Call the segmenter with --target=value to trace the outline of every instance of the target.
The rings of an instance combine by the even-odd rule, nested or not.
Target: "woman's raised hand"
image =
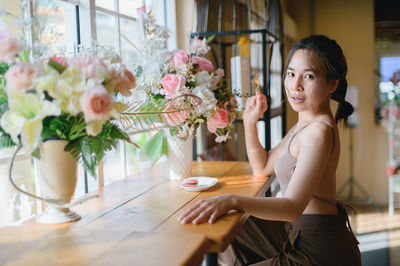
[[[177,220],[183,224],[192,222],[194,224],[198,224],[206,222],[212,223],[216,221],[218,218],[226,213],[230,210],[234,208],[234,200],[232,195],[225,194],[218,196],[201,200],[196,203],[184,212]]]
[[[257,92],[255,96],[248,98],[246,103],[246,107],[243,114],[243,119],[245,123],[251,124],[255,124],[266,110],[268,109],[268,105],[267,100],[265,95],[259,92]]]

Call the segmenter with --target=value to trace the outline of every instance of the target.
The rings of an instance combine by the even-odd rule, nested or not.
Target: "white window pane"
[[[115,16],[108,15],[97,11],[96,16],[97,40],[101,45],[106,46],[110,46],[116,48],[116,20]]]
[[[142,0],[120,0],[119,3],[119,9],[120,13],[131,17],[137,18],[137,8],[141,7],[143,4]]]
[[[282,139],[283,138],[282,133],[282,120],[281,116],[277,116],[277,117],[272,118],[270,122],[271,124],[271,148],[274,148]]]
[[[273,108],[278,107],[281,105],[282,89],[282,78],[280,74],[277,74],[271,73],[270,78],[270,87],[271,103],[271,107]]]
[[[164,0],[146,0],[146,9],[147,11],[151,10],[152,12],[152,14],[156,20],[156,22],[158,25],[165,26],[165,9]]]
[[[35,28],[36,38],[40,42],[48,47],[48,54],[54,54],[59,53],[65,50],[66,44],[66,28],[65,7],[68,3],[60,2],[56,2],[45,0],[38,0],[36,3],[36,12],[37,18],[39,25]]]
[[[123,156],[123,150],[119,144],[117,148],[107,152],[103,158],[104,166],[103,170],[104,172],[104,185],[106,185],[121,179],[125,178],[125,172]]]
[[[139,54],[135,47],[129,42],[131,42],[137,47],[141,47],[141,42],[142,44],[141,37],[140,27],[138,22],[120,18],[120,26],[121,34],[126,37],[129,41],[121,36],[121,56],[123,63],[130,67],[135,64],[139,64],[141,59]]]
[[[78,164],[77,177],[77,183],[73,197],[73,199],[76,199],[81,197],[86,194],[85,189],[85,175],[84,169],[82,163]],[[85,173],[87,174],[87,178],[88,192],[96,191],[98,188],[98,179],[92,176],[88,173]]]
[[[115,11],[115,9],[114,0],[96,0],[95,2],[96,6],[97,6],[107,9],[114,11]]]
[[[0,227],[10,225],[19,220],[28,218],[34,214],[35,206],[35,200],[21,193],[16,191],[14,187],[10,184],[8,174],[8,159],[7,161],[0,164]],[[16,157],[13,168],[13,179],[17,186],[30,193],[35,193],[34,188],[34,179],[32,175],[31,159]],[[14,151],[14,148],[2,148],[0,151],[0,157],[11,156]]]
[[[258,136],[260,143],[261,144],[264,149],[266,145],[265,140],[265,133],[266,135],[265,128],[265,122],[260,120],[261,121],[258,121],[256,125],[257,127]]]

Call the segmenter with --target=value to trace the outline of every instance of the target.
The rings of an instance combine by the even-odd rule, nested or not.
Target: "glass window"
[[[42,56],[64,53],[66,51],[72,51],[77,45],[76,20],[74,6],[70,3],[62,1],[37,0],[33,2],[34,4],[34,9],[32,14],[35,16],[35,24],[33,30],[34,31],[33,36],[34,40],[42,47],[39,53]]]
[[[137,47],[141,47],[140,42],[141,38],[138,38],[138,32],[140,32],[140,26],[138,22],[132,20],[121,18],[120,21],[120,29],[122,36],[124,36],[121,40],[121,57],[128,68],[136,64],[141,60],[139,55],[136,49],[130,42],[131,42]],[[123,38],[126,37],[127,39]]]
[[[116,28],[116,22],[117,22],[115,17],[111,15],[105,14],[101,12],[96,12],[96,24],[97,36],[97,40],[101,45],[114,47],[117,51],[118,44],[116,38],[119,38],[118,37],[115,30]]]
[[[115,1],[113,0],[96,0],[95,2],[96,6],[97,6],[111,10],[115,11]],[[138,0],[137,2],[139,2]]]

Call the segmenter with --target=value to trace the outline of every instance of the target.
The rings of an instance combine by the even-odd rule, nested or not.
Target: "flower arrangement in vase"
[[[42,169],[41,164],[47,161],[51,162],[49,167],[44,167],[41,175],[46,179],[46,184],[41,181],[41,186],[46,187],[45,198],[30,194],[17,187],[13,181],[10,169],[10,180],[14,187],[21,192],[38,199],[43,200],[50,204],[63,206],[62,211],[52,211],[53,217],[43,222],[62,222],[74,220],[80,217],[65,208],[72,197],[76,183],[76,162],[81,161],[85,170],[96,177],[96,167],[106,151],[116,147],[119,140],[130,141],[129,137],[118,124],[121,112],[125,109],[125,105],[117,99],[118,95],[128,96],[136,85],[135,76],[122,64],[117,56],[109,51],[102,51],[100,46],[93,49],[82,49],[80,53],[67,57],[53,57],[42,60],[30,60],[28,55],[31,51],[22,42],[7,31],[0,31],[0,148],[6,147],[17,146],[11,162],[11,168],[17,152],[22,146],[26,153],[39,158],[39,169]],[[69,172],[71,176],[55,183],[57,172],[62,173]],[[57,157],[54,152],[69,153],[67,157]],[[59,190],[68,187],[68,191],[49,191],[52,186]],[[63,182],[68,179],[75,181],[67,183]],[[62,144],[49,144],[55,141]],[[61,169],[62,165],[66,165],[66,169]],[[52,158],[62,158],[56,161]],[[48,176],[51,171],[53,176]]]
[[[145,34],[143,42],[143,49],[138,49],[143,58],[143,63],[138,66],[137,92],[142,91],[145,101],[154,103],[167,102],[164,110],[165,114],[156,118],[154,122],[163,121],[167,126],[152,137],[142,148],[142,154],[146,154],[154,164],[164,153],[168,156],[174,153],[176,163],[169,163],[170,169],[173,165],[178,164],[177,168],[181,169],[185,168],[186,174],[176,174],[174,179],[180,179],[186,176],[190,175],[191,167],[183,167],[185,161],[191,165],[192,155],[192,140],[197,128],[204,123],[207,127],[208,133],[216,135],[215,142],[225,142],[229,138],[229,134],[236,116],[237,102],[224,78],[224,69],[216,69],[211,62],[205,58],[210,49],[208,43],[214,38],[204,39],[194,39],[191,45],[189,51],[179,50],[171,52],[164,47],[167,42],[168,35],[163,28],[157,26],[151,14],[142,12],[140,17],[142,21]],[[175,144],[186,142],[190,148],[176,148],[172,142],[173,138]]]
[[[168,114],[159,119],[166,121],[167,127],[158,133],[143,146],[142,152],[147,154],[153,163],[159,159],[162,154],[167,154],[166,135],[172,136],[183,140],[193,137],[197,128],[202,124],[206,125],[209,133],[216,135],[216,142],[224,142],[229,138],[229,134],[237,114],[237,102],[227,83],[224,78],[224,69],[216,69],[211,62],[205,58],[210,49],[208,43],[214,38],[202,39],[194,39],[188,51],[180,50],[171,52],[164,47],[168,36],[162,28],[156,26],[154,20],[150,14],[144,13],[142,18],[146,36],[141,53],[144,59],[143,64],[138,67],[137,91],[141,91],[145,94],[146,101],[152,102],[167,101],[176,105],[166,105],[166,110]]]

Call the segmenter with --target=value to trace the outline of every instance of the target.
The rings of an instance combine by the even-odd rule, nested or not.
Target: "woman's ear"
[[[339,79],[338,79],[331,81],[331,82],[330,86],[331,84],[329,91],[330,93],[334,93],[338,87],[339,83]]]

